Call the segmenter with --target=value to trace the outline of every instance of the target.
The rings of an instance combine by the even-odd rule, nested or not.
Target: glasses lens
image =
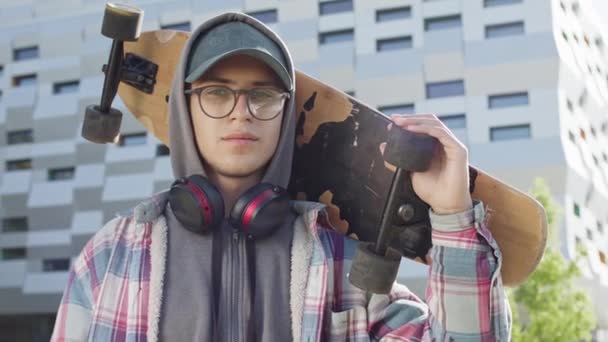
[[[200,103],[203,110],[207,115],[214,117],[222,117],[228,115],[232,109],[235,101],[233,92],[228,88],[221,86],[211,86],[204,88],[200,94]]]
[[[270,119],[276,116],[282,108],[284,101],[284,96],[278,90],[267,88],[257,88],[250,90],[248,99],[250,109],[253,115],[262,120]]]

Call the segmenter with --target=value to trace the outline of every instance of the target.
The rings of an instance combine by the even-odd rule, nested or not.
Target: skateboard
[[[391,119],[375,109],[335,88],[297,70],[296,78],[297,127],[292,175],[288,190],[294,199],[317,201],[326,204],[330,224],[334,229],[364,242],[357,251],[350,277],[353,284],[373,292],[385,293],[394,280],[401,256],[429,264],[428,252],[431,246],[431,228],[428,215],[429,206],[418,198],[412,188],[409,175],[410,171],[421,171],[428,167],[435,139],[418,133],[407,132],[393,125],[392,130],[386,130]],[[122,45],[112,50],[106,71],[102,103],[118,94],[128,110],[155,136],[169,147],[167,101],[175,68],[189,33],[180,31],[158,30],[130,35],[128,39],[106,35]],[[503,253],[502,277],[505,285],[513,286],[522,282],[533,272],[543,254],[546,243],[547,221],[544,209],[538,201],[474,166],[469,165],[471,197],[483,201],[489,216],[486,222]],[[100,123],[104,115],[117,110],[108,107],[104,113],[99,106],[89,106],[85,115],[97,119],[88,126],[83,124],[83,137],[96,142],[113,142],[118,134],[117,126]],[[120,71],[110,74],[112,58]],[[387,141],[384,157],[380,152],[379,144]],[[385,161],[397,166],[394,171],[385,166]],[[115,84],[115,89],[105,84]]]

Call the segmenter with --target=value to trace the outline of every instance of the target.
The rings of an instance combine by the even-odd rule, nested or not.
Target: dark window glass
[[[10,145],[16,144],[29,143],[33,142],[33,133],[32,129],[24,129],[26,130],[11,131],[7,132],[7,144]]]
[[[248,13],[248,14],[253,17],[267,24],[275,23],[278,22],[278,14],[276,9],[273,9],[269,10],[259,11]]]
[[[598,232],[603,233],[604,231],[602,223],[599,221],[597,221],[597,228]]]
[[[23,160],[18,160],[6,161],[6,171],[7,171],[27,170],[31,169],[31,159],[21,159]]]
[[[70,167],[66,168],[50,169],[48,172],[48,180],[50,181],[69,180],[74,178],[75,168],[73,167]]]
[[[122,135],[120,136],[119,145],[122,146],[131,146],[142,145],[146,144],[147,137],[147,133],[136,133],[132,134]]]
[[[530,138],[531,134],[530,125],[528,124],[521,125],[517,125],[498,127],[490,127],[490,140],[493,141],[508,140],[521,139],[525,139]]]
[[[440,17],[434,18],[429,18],[425,19],[424,23],[425,27],[425,31],[429,31],[447,29],[456,28],[461,27],[461,15],[453,15],[451,16]]]
[[[570,141],[572,141],[574,143],[576,142],[576,138],[574,133],[570,131],[568,133]]]
[[[17,87],[22,86],[26,86],[35,85],[37,80],[37,76],[35,74],[31,74],[29,75],[15,76],[13,79],[13,85]]]
[[[463,80],[456,80],[452,81],[427,83],[426,88],[426,98],[434,98],[454,96],[460,96],[465,94],[464,85]]]
[[[413,114],[415,109],[415,105],[411,103],[407,104],[403,104],[393,105],[382,106],[378,107],[378,110],[388,116],[392,115],[393,114]]]
[[[407,49],[412,47],[412,36],[405,36],[403,37],[397,37],[385,39],[381,39],[377,40],[376,49],[379,52],[388,51],[392,50]]]
[[[496,38],[509,36],[520,35],[524,34],[524,22],[514,22],[512,23],[499,24],[493,25],[489,25],[485,27],[485,38]]]
[[[580,217],[580,208],[578,204],[574,203],[573,208],[573,209],[575,216]]]
[[[157,156],[166,156],[170,154],[170,150],[166,145],[162,144],[158,145],[157,144],[156,155]]]
[[[54,259],[44,259],[42,262],[42,268],[44,272],[63,271],[69,270],[70,264],[70,259],[68,258],[58,258]]]
[[[496,95],[492,95],[488,97],[488,108],[501,108],[519,106],[524,106],[529,104],[529,98],[527,92],[517,92],[519,93],[504,94]]]
[[[13,52],[13,59],[14,61],[18,61],[37,58],[39,57],[39,50],[37,46],[31,46],[33,47],[29,47],[14,49]]]
[[[78,91],[79,89],[79,81],[69,81],[67,82],[55,83],[53,86],[53,93],[56,94],[74,93]]]
[[[393,8],[385,9],[381,9],[376,11],[376,22],[382,22],[402,19],[411,18],[411,6],[406,6],[404,7]]]
[[[589,240],[593,240],[593,232],[590,230],[592,229],[586,228],[586,233],[587,237]]]
[[[320,33],[319,38],[320,44],[327,44],[345,42],[349,42],[354,40],[354,29],[348,29],[346,30],[334,31],[330,32]]]
[[[522,0],[484,0],[484,7],[489,7],[506,5],[522,3]]]
[[[24,248],[6,248],[2,250],[2,260],[14,260],[25,259],[26,257],[26,249]]]
[[[466,128],[466,118],[465,114],[451,114],[449,115],[443,115],[439,116],[439,119],[450,129],[459,129]]]
[[[0,65],[0,77],[2,77],[4,72],[4,66],[2,65]]]
[[[173,30],[184,31],[188,32],[191,31],[191,26],[190,22],[183,22],[179,23],[163,25],[162,24],[161,29],[168,30]]]
[[[319,4],[319,12],[321,15],[325,15],[339,13],[353,11],[353,4],[352,0],[337,0],[331,1],[323,2]]]
[[[6,218],[2,219],[2,231],[5,232],[23,232],[28,230],[28,224],[27,217],[13,217],[11,218]]]

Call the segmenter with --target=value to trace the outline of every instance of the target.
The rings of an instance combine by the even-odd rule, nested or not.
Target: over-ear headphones
[[[216,229],[220,226],[225,214],[223,197],[218,189],[202,175],[192,175],[177,179],[171,186],[169,194],[169,202],[174,213],[179,222],[187,229],[198,234],[206,234]],[[253,240],[262,238],[270,234],[282,224],[289,212],[289,196],[287,191],[281,187],[268,183],[259,183],[249,189],[238,198],[229,215],[229,222],[238,230],[245,234],[248,238]]]

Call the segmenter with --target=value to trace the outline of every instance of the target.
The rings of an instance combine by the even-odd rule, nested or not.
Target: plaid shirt
[[[483,203],[475,201],[474,209],[453,215],[436,215],[430,210],[433,246],[430,252],[429,278],[426,291],[427,305],[404,286],[396,283],[388,295],[371,295],[352,286],[346,277],[358,242],[330,229],[323,204],[311,202],[292,202],[299,215],[294,227],[290,297],[292,333],[295,341],[508,341],[510,337],[511,314],[500,277],[501,257],[498,247],[485,225]],[[167,225],[162,212],[166,202],[166,193],[162,193],[136,206],[134,210],[110,221],[89,240],[73,264],[65,291],[58,310],[52,341],[157,341],[162,299],[162,286],[165,270]]]

